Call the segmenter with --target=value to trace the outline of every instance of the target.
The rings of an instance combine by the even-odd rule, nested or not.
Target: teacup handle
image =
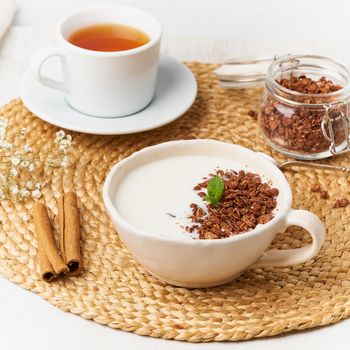
[[[64,59],[64,55],[62,53],[59,49],[60,48],[48,46],[40,49],[38,51],[34,56],[31,61],[31,69],[37,81],[46,86],[63,92],[67,94],[68,91],[64,83],[45,76],[42,73],[42,68],[47,60],[53,57],[59,57],[62,63]]]
[[[283,267],[295,265],[305,262],[316,256],[325,240],[325,230],[323,225],[319,218],[311,212],[304,210],[291,210],[288,215],[286,221],[286,227],[293,225],[299,226],[307,230],[310,234],[312,238],[312,243],[306,246],[300,248],[283,250],[273,250],[265,252],[250,268],[263,267]]]

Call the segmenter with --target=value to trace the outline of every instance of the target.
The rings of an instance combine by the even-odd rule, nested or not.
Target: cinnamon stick
[[[79,215],[77,207],[77,198],[74,192],[69,192],[63,194],[58,201],[59,228],[60,240],[60,248],[62,256],[70,271],[64,273],[69,276],[75,276],[81,273],[82,265],[82,259],[80,249],[80,234]]]
[[[46,208],[44,205],[36,201],[33,208],[33,218],[35,229],[36,236],[38,241],[38,249],[39,253],[40,265],[42,275],[45,280],[51,280],[61,273],[68,271],[68,267],[60,256],[57,249],[53,236],[52,228],[50,222]]]
[[[42,279],[48,282],[50,282],[56,278],[58,276],[54,270],[51,263],[49,261],[43,248],[40,243],[39,245],[38,243],[38,252],[39,260],[41,275]]]

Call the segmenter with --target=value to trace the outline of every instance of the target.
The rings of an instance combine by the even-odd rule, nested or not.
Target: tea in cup
[[[130,7],[115,5],[104,5],[80,10],[67,15],[59,24],[56,31],[57,46],[43,48],[32,58],[31,67],[36,78],[42,85],[61,91],[69,105],[80,112],[97,117],[122,117],[136,113],[146,107],[151,101],[154,95],[156,82],[162,32],[162,28],[158,20],[142,10]],[[42,73],[42,68],[47,60],[53,57],[59,57],[62,66],[63,76],[62,82],[49,78]]]

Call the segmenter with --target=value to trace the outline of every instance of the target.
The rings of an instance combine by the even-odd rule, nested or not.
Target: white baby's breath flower
[[[69,157],[65,156],[64,156],[61,161],[60,166],[63,166],[61,167],[66,168],[70,166],[70,161]]]
[[[40,190],[36,189],[37,190],[33,190],[31,193],[31,196],[34,198],[40,198],[42,194]]]
[[[14,146],[10,143],[4,140],[0,140],[0,149],[7,150],[11,150],[13,147]]]
[[[32,147],[26,144],[25,146],[24,144],[24,152],[27,153],[31,153],[32,151]]]
[[[9,189],[11,193],[15,195],[19,193],[18,185],[14,184],[12,184]]]
[[[27,187],[25,188],[32,189],[34,188],[34,184],[33,181],[26,181],[25,186]]]
[[[23,189],[20,190],[20,196],[23,198],[28,198],[30,195],[31,194],[29,190],[28,192],[28,190],[23,188]]]
[[[11,168],[10,173],[12,177],[17,177],[18,175],[18,170],[15,168]]]
[[[18,156],[13,156],[12,155],[11,160],[12,165],[16,166],[20,164],[21,160]]]
[[[59,144],[61,140],[65,137],[65,132],[62,130],[61,130],[57,132],[56,131],[55,138],[54,142],[57,144]]]
[[[65,153],[66,150],[68,146],[64,144],[60,144],[59,147],[59,151],[63,153]]]
[[[47,165],[54,167],[61,167],[65,168],[71,166],[71,161],[67,154],[73,144],[73,139],[72,135],[66,133],[62,130],[58,131],[54,136],[48,148],[38,154],[38,158],[34,157],[33,148],[24,141],[22,146],[13,145],[6,140],[6,128],[8,124],[8,120],[0,115],[0,151],[7,160],[4,163],[4,170],[0,176],[0,200],[8,197],[14,201],[21,200],[29,197],[36,198],[42,197],[41,186],[35,177],[36,171]],[[20,179],[21,172],[26,171],[33,172],[23,185]],[[20,137],[24,140],[27,133],[27,128],[23,127],[20,131]],[[52,145],[53,142],[56,146]]]
[[[71,140],[63,139],[59,142],[59,151],[63,153],[67,153],[67,152],[71,146],[72,145],[72,141]]]
[[[29,222],[30,220],[30,216],[25,213],[23,213],[22,216],[23,221],[25,222]]]
[[[20,166],[23,168],[28,168],[30,164],[31,163],[27,160],[23,160],[22,162],[21,160]]]
[[[56,132],[56,137],[60,139],[64,138],[66,134],[65,133],[63,130],[58,130],[60,131]]]

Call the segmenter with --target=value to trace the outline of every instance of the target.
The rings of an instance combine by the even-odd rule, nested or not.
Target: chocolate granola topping
[[[259,224],[265,224],[273,218],[273,211],[276,207],[277,203],[276,198],[279,192],[278,189],[270,187],[268,183],[263,183],[259,175],[241,170],[240,172],[218,170],[215,175],[221,176],[224,181],[224,192],[220,202],[216,207],[203,201],[204,209],[193,203],[191,205],[192,214],[190,218],[193,224],[186,227],[186,231],[191,232],[197,231],[200,239],[216,239],[229,237],[238,234],[254,229]],[[194,189],[201,198],[204,189],[205,190],[210,179],[197,185]]]

